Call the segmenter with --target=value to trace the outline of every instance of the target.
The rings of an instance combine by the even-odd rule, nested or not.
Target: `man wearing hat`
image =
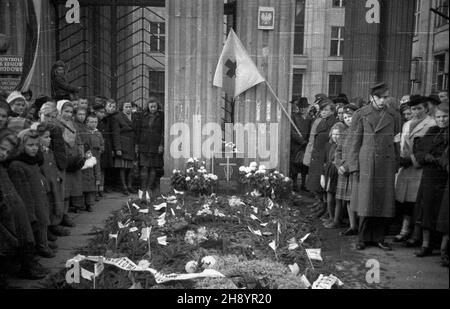
[[[401,122],[399,114],[386,104],[386,100],[389,96],[389,88],[383,83],[372,87],[370,94],[370,103],[359,110],[354,114],[351,129],[353,137],[349,143],[350,152],[349,159],[349,171],[356,174],[355,178],[360,180],[356,186],[356,198],[351,201],[352,209],[356,210],[360,218],[358,250],[362,250],[368,245],[374,245],[384,250],[391,250],[390,246],[386,244],[384,240],[388,219],[395,216],[395,175],[397,171],[399,150],[398,145],[394,140],[395,136],[401,132]]]
[[[303,160],[310,133],[312,121],[308,114],[309,110],[308,98],[302,97],[293,101],[293,107],[292,118],[301,135],[300,136],[292,125],[291,130],[291,148],[290,159],[291,163],[290,172],[290,176],[293,181],[293,191],[298,192],[298,186],[297,181],[298,175],[300,172],[302,181],[300,190],[307,191],[305,184],[306,182],[306,177],[308,173],[308,167],[303,164]]]

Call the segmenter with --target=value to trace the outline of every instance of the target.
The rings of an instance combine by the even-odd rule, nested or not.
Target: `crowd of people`
[[[318,201],[310,207],[313,214],[320,218],[327,229],[342,229],[341,236],[358,236],[356,250],[363,250],[368,246],[375,246],[385,250],[392,250],[392,246],[384,240],[390,228],[398,226],[399,230],[393,241],[408,247],[418,247],[417,257],[431,256],[436,247],[440,248],[442,265],[448,267],[448,174],[449,110],[448,94],[444,92],[426,97],[419,95],[406,95],[399,101],[390,96],[388,86],[383,83],[371,88],[369,102],[360,101],[350,102],[344,93],[332,99],[323,94],[316,95],[314,104],[309,105],[306,97],[293,99],[293,119],[301,135],[292,127],[291,134],[291,175],[294,191],[308,192]],[[300,188],[298,183],[299,173],[301,181]]]
[[[151,96],[142,110],[128,101],[118,105],[113,99],[97,96],[91,101],[78,97],[79,88],[71,86],[65,79],[65,64],[59,60],[52,68],[52,96],[41,96],[32,101],[32,91],[23,92],[15,91],[0,97],[0,266],[0,277],[6,266],[16,263],[19,276],[29,279],[42,279],[49,272],[39,262],[39,257],[53,258],[57,249],[56,238],[69,236],[75,224],[69,214],[84,211],[90,212],[95,211],[95,203],[103,198],[105,193],[117,189],[127,196],[138,187],[151,199],[155,199],[159,194],[160,179],[163,175],[164,131],[164,116],[157,98]],[[120,179],[119,189],[114,183],[115,178]]]

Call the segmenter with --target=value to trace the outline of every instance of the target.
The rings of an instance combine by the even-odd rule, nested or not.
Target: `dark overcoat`
[[[158,110],[152,119],[150,113],[146,112],[137,118],[136,133],[136,137],[138,148],[138,153],[149,154],[157,154],[158,152],[159,146],[164,146],[164,113]]]
[[[302,115],[294,113],[292,116],[292,119],[299,130],[302,136],[299,135],[293,126],[291,126],[291,130],[290,161],[297,164],[303,163],[303,158],[309,139],[311,129],[312,121],[309,117],[303,118]],[[297,155],[300,153],[302,158],[301,162],[295,162],[295,157],[301,157]]]
[[[0,254],[9,255],[15,253],[18,247],[24,247],[30,244],[34,244],[34,237],[31,225],[28,219],[27,210],[21,197],[20,197],[11,181],[6,168],[0,164]]]
[[[349,164],[350,172],[359,172],[359,181],[357,187],[357,194],[358,198],[357,209],[359,216],[366,217],[378,217],[387,218],[394,217],[395,213],[395,175],[398,169],[399,146],[394,139],[396,135],[400,133],[401,127],[401,122],[400,115],[395,111],[387,106],[381,111],[376,110],[371,103],[363,107],[355,113],[352,119],[352,126],[351,130],[353,135],[349,144],[350,149]]]
[[[26,207],[29,221],[33,224],[35,222],[42,226],[45,225],[49,225],[49,209],[45,185],[46,181],[44,176],[42,173],[39,165],[35,159],[28,156],[24,153],[23,153],[11,161],[8,169],[8,173],[10,178]]]
[[[53,152],[50,148],[47,150],[43,150],[43,156],[44,160],[41,169],[46,181],[46,188],[48,199],[49,205],[50,221],[50,225],[59,225],[63,219],[64,211],[64,185],[63,181],[64,177],[57,167]]]
[[[443,155],[448,145],[448,128],[441,129],[437,125],[428,130],[425,136],[415,142],[413,152],[414,159],[423,169],[421,184],[418,192],[417,201],[419,208],[419,217],[418,221],[421,222],[423,228],[432,230],[436,230],[436,226],[441,206],[442,200],[448,180],[448,173],[442,166],[439,161]]]
[[[337,121],[335,117],[329,117],[326,119],[322,119],[316,128],[315,132],[312,132],[311,138],[314,138],[314,143],[312,148],[310,165],[309,166],[309,174],[307,182],[307,187],[310,191],[318,193],[322,192],[323,190],[320,184],[320,180],[324,164],[325,164],[327,155],[326,148],[326,144],[328,143],[330,136],[329,137],[330,131],[333,126]]]
[[[108,115],[98,123],[98,129],[102,134],[104,141],[104,146],[105,150],[101,155],[101,167],[102,169],[114,167],[113,161],[113,157],[112,130],[112,124],[114,117],[117,113],[112,114]]]
[[[122,159],[127,160],[135,160],[135,144],[136,140],[135,127],[133,122],[135,119],[133,116],[131,120],[122,112],[118,112],[114,117],[112,123],[112,134],[113,148],[114,152],[121,151],[122,153]]]

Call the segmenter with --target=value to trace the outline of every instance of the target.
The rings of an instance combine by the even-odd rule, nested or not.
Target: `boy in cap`
[[[51,84],[52,96],[56,101],[61,100],[68,100],[75,99],[78,93],[81,89],[81,87],[75,87],[67,83],[65,75],[66,74],[65,63],[59,59],[53,66],[51,70]]]

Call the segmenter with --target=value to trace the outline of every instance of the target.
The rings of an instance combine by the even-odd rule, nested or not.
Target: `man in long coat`
[[[384,241],[388,218],[395,217],[395,175],[398,167],[399,145],[395,141],[395,137],[400,133],[401,127],[400,115],[385,103],[389,95],[389,90],[385,84],[379,84],[371,89],[370,103],[355,113],[352,123],[352,131],[354,136],[349,144],[350,150],[349,165],[351,173],[357,173],[359,177],[359,182],[356,188],[358,197],[357,206],[357,211],[360,218],[358,250],[363,250],[366,245],[375,245],[385,250],[392,249]]]

